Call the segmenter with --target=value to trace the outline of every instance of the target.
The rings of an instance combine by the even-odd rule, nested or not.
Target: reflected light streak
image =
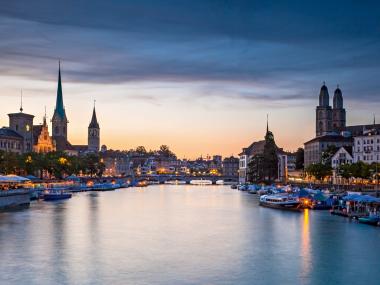
[[[301,278],[308,278],[311,271],[311,258],[310,239],[309,218],[309,209],[305,209],[304,211],[304,215],[302,228],[301,247],[301,263],[302,261],[301,268]]]

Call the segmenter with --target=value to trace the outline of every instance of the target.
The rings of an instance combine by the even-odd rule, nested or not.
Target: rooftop
[[[304,143],[305,145],[314,142],[351,142],[354,140],[350,137],[346,137],[339,135],[326,135],[322,136],[316,137]]]

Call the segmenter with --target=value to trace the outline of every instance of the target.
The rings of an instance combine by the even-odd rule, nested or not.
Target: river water
[[[145,188],[121,189],[113,192],[83,193],[75,194],[72,199],[61,202],[33,202],[28,210],[0,213],[0,284],[250,284],[380,284],[380,228],[359,224],[338,216],[331,216],[325,211],[307,211],[303,213],[286,212],[259,207],[257,197],[225,186],[186,186],[158,185]]]

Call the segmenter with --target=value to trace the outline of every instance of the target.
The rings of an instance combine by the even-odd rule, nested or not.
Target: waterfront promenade
[[[378,284],[378,274],[380,249],[379,244],[380,233],[378,228],[360,224],[330,214],[326,211],[307,211],[300,213],[286,212],[259,207],[257,197],[242,191],[231,190],[229,186],[196,186],[156,185],[143,188],[120,189],[110,192],[87,192],[74,194],[73,198],[67,201],[48,203],[40,201],[32,203],[28,210],[0,213],[0,238],[3,245],[0,249],[1,262],[0,275],[5,284],[224,284]]]

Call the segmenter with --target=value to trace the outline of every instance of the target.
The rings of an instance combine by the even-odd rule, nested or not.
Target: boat
[[[197,180],[191,180],[190,183],[192,185],[212,185],[212,181],[210,180],[206,180],[201,179]]]
[[[49,190],[51,191],[46,191],[43,195],[44,202],[45,201],[54,201],[59,200],[68,199],[72,197],[72,194],[70,193],[68,193],[62,190],[54,190],[56,191]]]
[[[70,188],[69,191],[73,193],[78,192],[83,192],[91,190],[91,187],[90,187],[85,184],[79,184],[81,185],[76,185]]]
[[[166,180],[164,184],[175,185],[186,184],[186,181],[180,180],[168,180],[167,182]]]
[[[144,180],[138,182],[133,186],[138,187],[147,187],[148,186],[148,182]]]
[[[95,184],[93,185],[91,190],[94,191],[113,191],[119,188],[120,188],[120,186],[119,184],[107,183],[98,183],[100,184]]]
[[[365,217],[359,217],[358,219],[359,223],[367,224],[370,225],[379,226],[380,224],[380,217],[376,216],[370,217],[372,216],[369,216]]]
[[[238,190],[243,191],[248,191],[248,184],[242,184],[238,186]]]
[[[300,211],[302,210],[300,202],[295,198],[289,195],[262,195],[259,200],[259,204],[264,207],[286,210]]]

